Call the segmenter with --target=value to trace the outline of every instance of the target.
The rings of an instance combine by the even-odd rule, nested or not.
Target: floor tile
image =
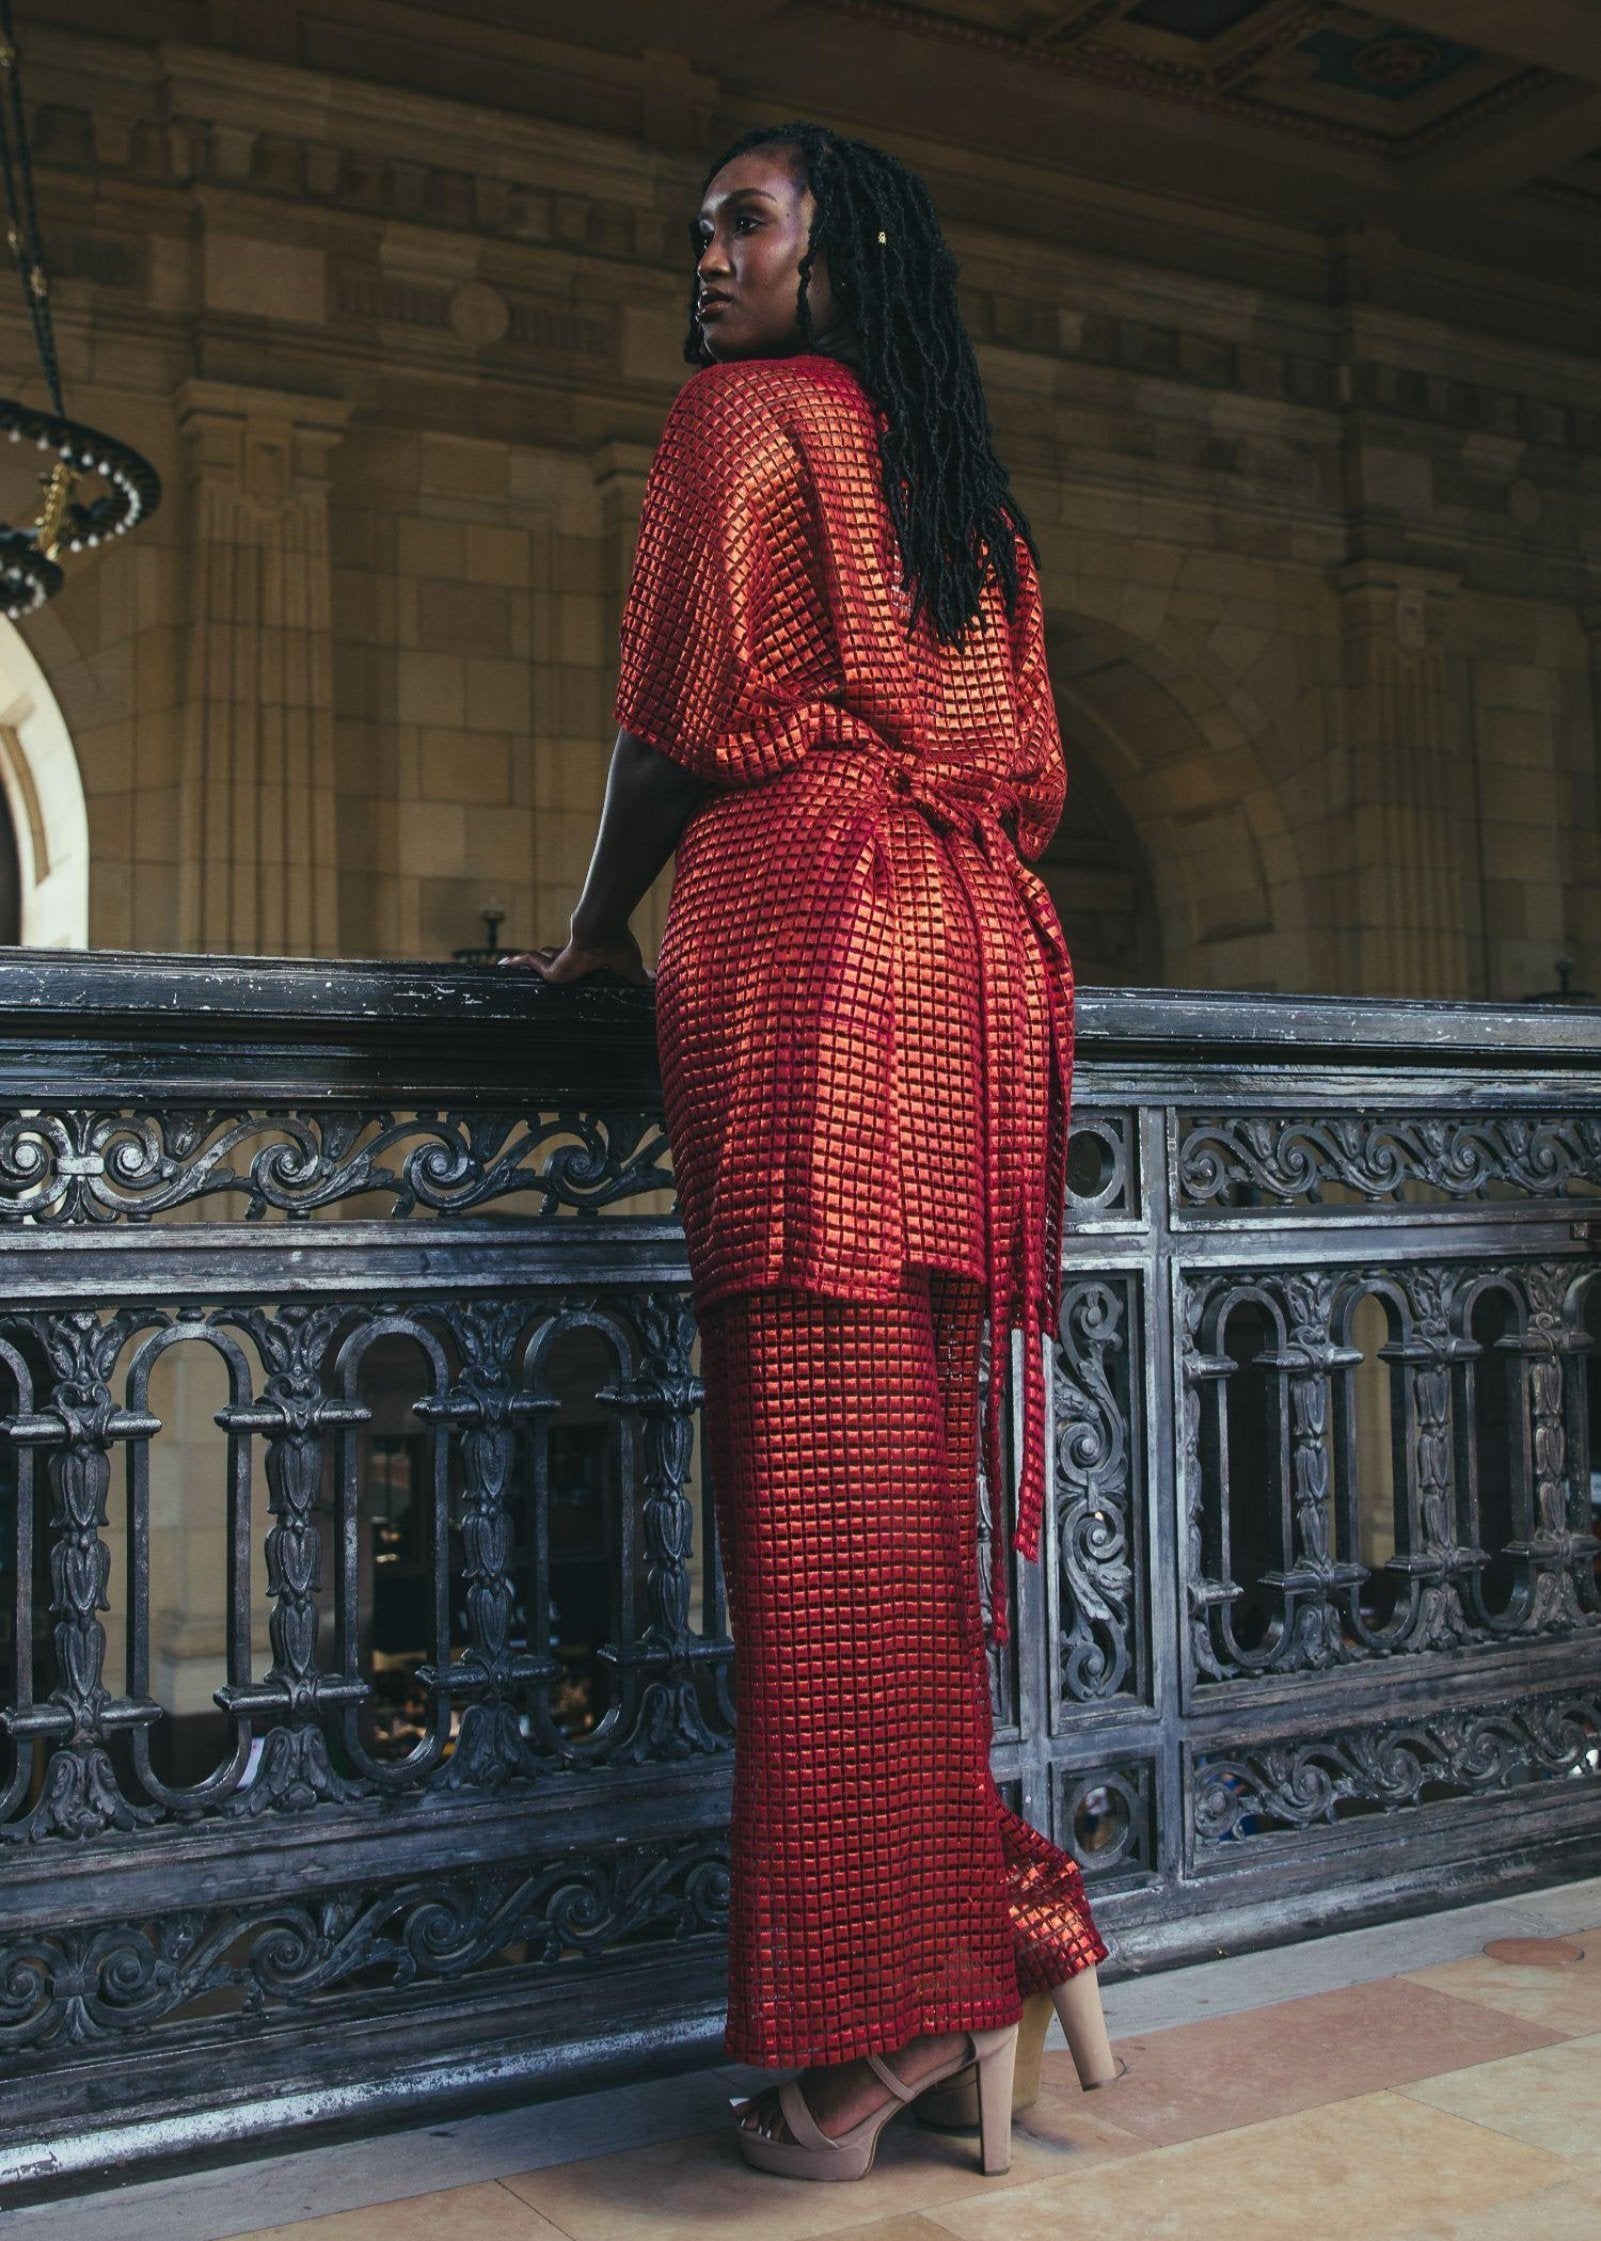
[[[1381,1979],[1478,1954],[1487,1940],[1508,1935],[1571,1936],[1601,1917],[1601,1878],[1591,1878],[1353,1930],[1336,1930],[1287,1947],[1277,1947],[1119,1978],[1103,1987],[1112,2037],[1127,2037]],[[1056,2024],[1049,2043],[1062,2044]]]
[[[1549,2027],[1469,2005],[1403,1979],[1314,1995],[1241,2015],[1220,2016],[1142,2038],[1114,2042],[1130,2064],[1129,2075],[1089,2097],[1097,2115],[1153,2145],[1186,2140],[1526,2051],[1558,2040]],[[1041,2075],[1066,2092],[1076,2091],[1070,2056],[1047,2049]]]
[[[252,2232],[319,2221],[330,2214],[468,2187],[533,2169],[681,2135],[718,2121],[736,2084],[717,2067],[480,2113],[440,2115],[426,2125],[269,2155],[7,2211],[0,2225],[8,2241],[241,2241]]]
[[[334,2213],[467,2188],[721,2126],[728,2093],[768,2083],[771,2073],[725,2061],[699,2070],[471,2116],[449,2116],[358,2140],[295,2148],[270,2142],[259,2156],[101,2189],[5,2212],[4,2232],[18,2241],[220,2241],[258,2231],[322,2224]],[[1601,1877],[1354,1931],[1339,1931],[1285,1947],[1123,1978],[1105,1987],[1114,2039],[1148,2041],[1154,2033],[1252,2011],[1263,2020],[1286,2005],[1408,1971],[1416,1981],[1400,1990],[1457,1999],[1458,2012],[1475,2004],[1428,1981],[1435,1966],[1479,1958],[1486,1939],[1511,1936],[1601,1937]],[[1144,2106],[1142,2131],[1120,2129],[1114,2111],[1153,2099],[1154,2069],[1129,2096],[1122,2085],[1085,2100],[1063,2055],[1056,2065],[1059,2087],[1019,2124],[1037,2150],[1055,2144],[1079,2153],[1125,2154],[1196,2130]],[[1594,2035],[1597,2025],[1567,2007],[1537,2017],[1479,2000],[1480,2013],[1542,2026],[1545,2040]],[[866,2204],[856,2208],[854,2223],[889,2223],[918,2213]],[[1200,2106],[1209,2087],[1193,2074],[1185,2080],[1185,2104]],[[1317,2087],[1323,2094],[1352,2088],[1347,2073]],[[1053,2024],[1048,2046],[1061,2050],[1060,2025]],[[892,2132],[885,2163],[901,2153]],[[1202,2129],[1216,2120],[1216,2110],[1201,2110]],[[1101,2131],[1085,2126],[1092,2107]]]
[[[1012,2168],[1005,2176],[986,2179],[978,2169],[976,2137],[945,2134],[898,2116],[884,2133],[873,2171],[863,2180],[837,2186],[777,2177],[744,2165],[730,2129],[512,2177],[504,2183],[576,2241],[703,2241],[704,2236],[760,2234],[763,2241],[795,2241],[906,2217],[978,2192],[1002,2192],[1127,2156],[1141,2146],[1131,2135],[1088,2113],[1057,2116],[1037,2133],[1022,2124],[1014,2127]]]
[[[1087,2097],[1078,2084],[1068,2056],[1062,2057],[1067,2083],[1042,2076],[1039,2100],[1014,2119],[1014,2154],[1019,2153],[1022,2139],[1069,2151],[1097,2150],[1102,2157],[1142,2152],[1150,2143],[1133,2129],[1112,2122],[1111,2093],[1098,2091]]]
[[[343,2241],[437,2241],[444,2234],[452,2241],[560,2241],[559,2230],[525,2202],[500,2185],[492,2182],[414,2197],[376,2207],[344,2211],[306,2221],[260,2229],[242,2241]]]
[[[1064,2234],[1135,2233],[1143,2241],[1192,2241],[1207,2233],[1227,2234],[1229,2241],[1278,2241],[1307,2220],[1344,2241],[1396,2241],[1397,2234],[1426,2221],[1533,2196],[1572,2179],[1559,2158],[1494,2135],[1398,2094],[1381,2093],[1174,2145],[1087,2171],[930,2209],[925,2215],[963,2241],[1063,2241]]]
[[[1575,1935],[1570,1942],[1584,1948],[1584,1959],[1564,1969],[1507,1965],[1480,1955],[1408,1974],[1408,1981],[1576,2036],[1601,2032],[1601,1933],[1600,1929]]]
[[[1588,2176],[1601,2176],[1601,2038],[1600,2034],[1545,2047],[1515,2058],[1420,2082],[1405,2089],[1409,2098],[1469,2120],[1501,2135],[1563,2156]]]
[[[875,2220],[869,2223],[833,2230],[829,2241],[949,2241],[948,2230],[918,2212]]]
[[[1532,2241],[1596,2241],[1601,2232],[1601,2184],[1588,2185],[1581,2179],[1528,2196],[1458,2215],[1436,2216],[1396,2237],[1394,2241]]]

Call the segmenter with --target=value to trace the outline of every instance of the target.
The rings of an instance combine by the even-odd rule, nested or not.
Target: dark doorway
[[[1061,919],[1078,984],[1089,986],[1161,986],[1160,934],[1153,887],[1143,847],[1121,804],[1076,747],[1070,751],[1069,793],[1062,820],[1037,867],[1047,883]]]
[[[22,878],[15,830],[4,790],[0,787],[0,945],[18,945],[21,939]]]

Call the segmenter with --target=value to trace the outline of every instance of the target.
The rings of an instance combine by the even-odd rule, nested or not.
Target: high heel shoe
[[[965,2033],[966,2047],[945,2065],[914,2085],[906,2082],[877,2054],[868,2054],[867,2061],[894,2098],[841,2135],[829,2136],[816,2124],[796,2079],[784,2080],[776,2090],[791,2140],[773,2140],[738,2124],[737,2139],[741,2155],[755,2167],[789,2177],[835,2182],[863,2178],[872,2169],[880,2134],[889,2121],[931,2089],[963,2069],[974,2074],[975,2121],[980,2132],[980,2167],[985,2175],[1002,2175],[1010,2168],[1012,2090],[1019,2027],[1015,2025]]]
[[[1027,1995],[1018,2026],[1011,2109],[1014,2117],[1033,2105],[1038,2099],[1042,2048],[1054,2010],[1049,1992]],[[969,2062],[919,2098],[915,2114],[918,2122],[932,2128],[956,2132],[973,2132],[980,2124],[976,2073]]]
[[[1098,2090],[1127,2074],[1128,2062],[1111,2056],[1100,2007],[1097,1977],[1093,1968],[1050,1990],[1026,1995],[1018,2030],[1012,2111],[1017,2116],[1038,2100],[1042,2050],[1053,2012],[1061,2017],[1082,2090]],[[916,2121],[938,2129],[970,2133],[979,2123],[977,2084],[970,2065],[965,2066],[919,2101]]]

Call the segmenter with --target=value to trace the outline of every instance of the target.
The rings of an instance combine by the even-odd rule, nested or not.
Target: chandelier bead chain
[[[0,0],[0,183],[6,207],[5,238],[15,260],[51,410],[45,413],[11,399],[0,399],[0,427],[12,442],[26,441],[57,457],[41,480],[44,494],[38,518],[26,529],[0,523],[0,614],[13,621],[39,608],[61,588],[64,578],[57,554],[92,549],[134,527],[160,503],[161,487],[157,470],[132,447],[70,418],[66,413],[53,325],[49,276],[42,243],[11,1]],[[80,476],[97,476],[108,488],[85,504],[76,495]]]

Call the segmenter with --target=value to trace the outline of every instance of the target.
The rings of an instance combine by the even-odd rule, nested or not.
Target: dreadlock
[[[995,451],[978,365],[956,300],[956,268],[924,182],[888,152],[809,122],[747,130],[709,168],[704,185],[728,162],[754,148],[783,145],[797,152],[816,205],[806,252],[799,265],[798,324],[808,346],[816,346],[808,292],[813,259],[822,251],[841,314],[855,331],[862,384],[887,421],[878,439],[883,490],[899,543],[903,586],[911,595],[908,635],[924,607],[941,642],[956,643],[980,612],[980,593],[991,569],[999,580],[1008,614],[1014,611],[1018,587],[1016,536],[1038,557],[1032,534]],[[693,279],[685,358],[697,366],[712,362],[700,336]]]

